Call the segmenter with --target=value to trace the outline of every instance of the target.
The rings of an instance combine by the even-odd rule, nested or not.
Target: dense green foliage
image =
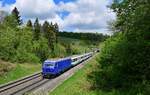
[[[1,28],[0,33],[0,44],[1,42],[0,46],[1,50],[0,48],[0,58],[4,60],[10,60],[14,62],[38,62],[40,61],[39,58],[43,59],[40,56],[39,52],[42,53],[41,56],[43,55],[43,56],[47,54],[49,50],[48,51],[47,40],[45,38],[41,37],[39,41],[33,41],[32,38],[33,40],[32,32],[25,28],[26,29],[14,29],[9,27],[3,28],[5,27]]]
[[[111,7],[117,15],[117,19],[115,23],[114,24],[114,28],[116,29],[116,33],[104,43],[104,45],[102,49],[100,57],[99,62],[102,65],[98,68],[102,68],[96,72],[92,73],[96,76],[94,78],[93,76],[94,87],[98,89],[119,89],[120,91],[121,92],[126,91],[126,95],[148,95],[150,90],[150,75],[149,77],[150,71],[150,41],[150,8],[150,4],[149,0],[114,0],[114,2]]]
[[[70,38],[79,39],[86,41],[87,41],[88,44],[91,44],[91,41],[93,45],[98,45],[100,41],[101,43],[103,41],[107,38],[109,37],[106,35],[105,35],[98,33],[81,33],[67,32],[59,32],[58,36]]]

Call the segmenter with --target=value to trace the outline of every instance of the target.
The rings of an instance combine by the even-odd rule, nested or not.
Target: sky
[[[111,33],[108,30],[108,22],[109,22],[116,19],[116,15],[106,6],[110,5],[111,1],[112,0],[0,0],[0,10],[3,10],[8,12],[9,14],[15,6],[17,7],[20,12],[21,17],[25,23],[29,19],[31,19],[33,23],[38,16],[39,19],[41,24],[46,20],[50,22],[57,23],[59,24],[59,27],[61,31],[65,31],[82,32],[95,32],[107,34]]]

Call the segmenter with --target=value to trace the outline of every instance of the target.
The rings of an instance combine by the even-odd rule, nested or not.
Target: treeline
[[[89,41],[93,42],[93,45],[95,41],[95,43],[99,42],[98,43],[103,41],[110,36],[106,35],[105,35],[98,33],[80,33],[82,32],[79,33],[75,32],[77,33],[73,32],[67,32],[63,31],[65,32],[60,32],[59,31],[58,36],[70,38],[79,39],[87,41]]]
[[[90,77],[92,79],[93,83],[93,88],[99,89],[107,91],[113,91],[115,95],[149,95],[150,93],[150,8],[150,4],[149,0],[114,0],[114,1],[111,7],[117,15],[117,21],[113,23],[113,27],[115,31],[114,35],[106,41],[105,42],[102,48],[100,57],[99,61],[100,65],[97,70],[97,71],[93,72]]]
[[[57,39],[56,35],[59,30],[58,26],[55,22],[55,24],[45,21],[43,25],[40,24],[38,18],[36,18],[35,22],[32,24],[31,20],[28,21],[26,25],[25,25],[21,19],[21,17],[17,8],[15,7],[12,11],[10,15],[6,16],[3,20],[0,25],[0,59],[8,61],[17,62],[33,62],[33,63],[42,61],[46,59],[51,55],[49,54],[53,54],[55,45],[57,43]]]

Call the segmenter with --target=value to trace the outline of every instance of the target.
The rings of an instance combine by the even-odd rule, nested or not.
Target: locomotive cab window
[[[45,65],[45,67],[49,67],[54,68],[55,67],[55,63],[51,62],[46,62]]]

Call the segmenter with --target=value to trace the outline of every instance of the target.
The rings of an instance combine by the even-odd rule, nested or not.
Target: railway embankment
[[[4,72],[0,75],[0,85],[13,81],[29,75],[32,74],[41,70],[41,64],[31,64],[27,63],[21,64],[7,63],[9,62],[0,61],[0,66],[2,71],[0,72]]]

